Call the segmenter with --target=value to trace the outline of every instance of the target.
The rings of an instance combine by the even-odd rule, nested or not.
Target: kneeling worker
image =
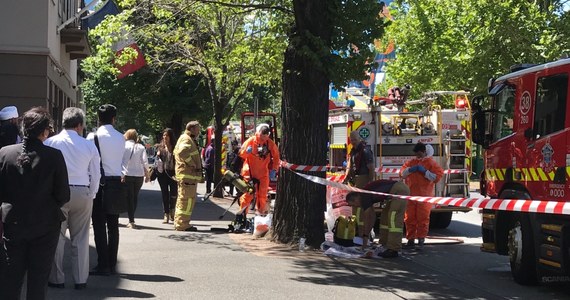
[[[348,204],[352,206],[359,206],[363,212],[364,221],[363,247],[367,246],[368,240],[368,236],[375,222],[376,215],[374,209],[373,204],[378,202],[387,201],[381,215],[379,239],[380,243],[386,250],[378,255],[387,258],[398,257],[398,253],[402,246],[404,215],[406,208],[407,200],[393,197],[356,192],[351,192],[345,197]],[[386,193],[397,195],[409,195],[410,191],[407,185],[400,181],[386,180],[379,180],[368,183],[363,189],[367,190]]]

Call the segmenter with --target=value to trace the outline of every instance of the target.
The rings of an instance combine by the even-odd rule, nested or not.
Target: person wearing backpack
[[[385,249],[379,256],[386,258],[397,258],[402,247],[404,216],[406,210],[407,200],[395,197],[356,192],[349,192],[346,197],[346,202],[353,207],[360,207],[362,211],[364,222],[363,247],[366,247],[368,242],[368,235],[374,225],[376,216],[373,205],[379,202],[384,202],[384,208],[381,215],[379,239],[380,243]],[[401,181],[385,180],[377,180],[368,184],[363,188],[366,190],[398,195],[409,195],[410,191],[409,187]]]
[[[370,181],[374,180],[375,174],[373,156],[373,154],[370,148],[360,136],[358,130],[355,130],[350,133],[350,142],[353,147],[350,152],[346,170],[346,176],[343,183],[347,184],[348,183],[358,188],[364,188]],[[364,230],[364,217],[360,208],[355,207],[352,212],[356,217],[358,225],[357,230],[357,235],[362,237]]]

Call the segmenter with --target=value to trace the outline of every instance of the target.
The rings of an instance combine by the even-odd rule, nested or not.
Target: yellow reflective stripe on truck
[[[556,174],[555,169],[547,173],[544,169],[540,168],[514,168],[512,181],[544,181],[542,182],[554,181],[554,180]],[[486,175],[489,180],[498,180],[502,181],[507,179],[506,176],[506,168],[500,169],[486,169],[485,172]],[[570,167],[565,167],[566,171],[568,177],[570,177]]]

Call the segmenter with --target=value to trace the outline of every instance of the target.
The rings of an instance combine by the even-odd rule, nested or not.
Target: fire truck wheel
[[[511,272],[515,281],[520,284],[525,285],[533,285],[537,283],[537,273],[535,255],[534,246],[530,222],[525,216],[521,216],[515,220],[515,222],[509,232],[508,239],[508,251],[510,262]]]

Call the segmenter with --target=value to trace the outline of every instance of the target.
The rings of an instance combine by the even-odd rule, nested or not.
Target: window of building
[[[542,77],[538,79],[537,84],[536,100],[533,131],[535,138],[538,138],[564,129],[568,83],[568,74],[558,74],[553,76]]]

